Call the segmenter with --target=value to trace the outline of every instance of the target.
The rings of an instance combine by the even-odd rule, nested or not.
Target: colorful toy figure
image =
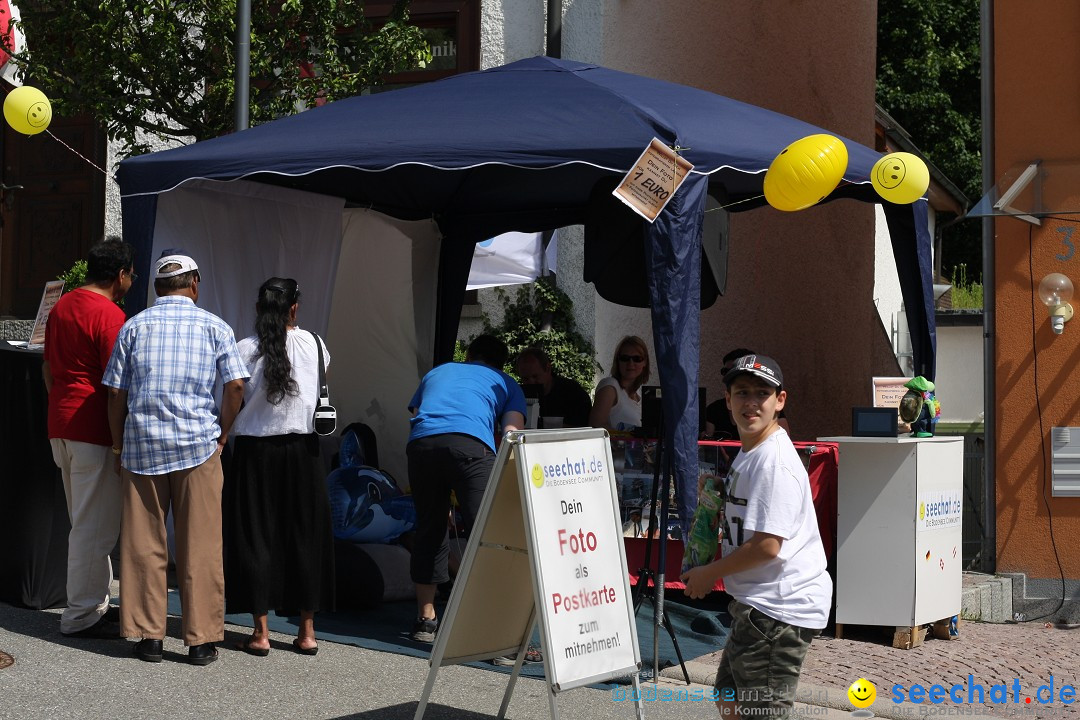
[[[934,428],[940,417],[941,413],[940,402],[936,399],[934,383],[921,376],[917,376],[905,384],[909,391],[901,399],[899,407],[900,418],[911,426],[912,436],[922,438],[934,436]]]

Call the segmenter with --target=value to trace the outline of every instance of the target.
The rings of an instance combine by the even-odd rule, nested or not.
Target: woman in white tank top
[[[636,336],[626,336],[619,343],[613,357],[610,376],[603,379],[598,383],[593,406],[590,416],[590,424],[594,427],[601,427],[613,430],[627,430],[641,425],[641,406],[640,387],[648,381],[651,367],[648,350],[644,340]]]

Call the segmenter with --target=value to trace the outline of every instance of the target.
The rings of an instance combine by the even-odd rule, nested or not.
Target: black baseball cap
[[[783,382],[782,373],[778,364],[774,359],[766,356],[751,354],[737,359],[733,365],[723,377],[723,382],[729,386],[739,375],[748,374],[753,375],[778,388],[782,386]]]

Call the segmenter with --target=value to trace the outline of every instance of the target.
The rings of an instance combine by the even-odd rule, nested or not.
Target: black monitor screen
[[[857,407],[852,409],[852,436],[859,437],[896,437],[898,428],[898,410],[893,408]]]

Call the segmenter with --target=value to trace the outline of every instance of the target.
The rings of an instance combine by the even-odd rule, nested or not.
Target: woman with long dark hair
[[[318,401],[319,346],[314,335],[295,324],[300,292],[294,279],[272,277],[261,285],[256,306],[256,334],[237,343],[252,377],[245,387],[245,403],[233,426],[235,443],[226,485],[226,606],[229,613],[252,613],[255,631],[239,648],[252,655],[266,656],[270,648],[267,619],[270,608],[285,614],[299,613],[301,621],[294,647],[300,654],[313,655],[317,652],[313,621],[315,611],[333,609],[334,585],[333,544],[329,503],[312,416]],[[329,354],[324,345],[321,353],[328,366]]]

